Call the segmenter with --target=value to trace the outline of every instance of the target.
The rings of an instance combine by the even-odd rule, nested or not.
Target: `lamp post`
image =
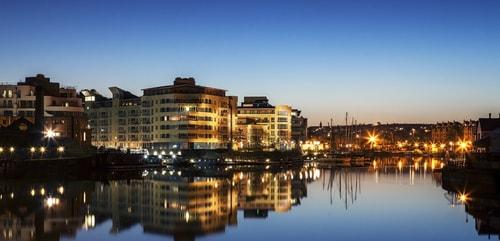
[[[42,156],[42,159],[45,152],[46,152],[46,148],[44,147],[40,147],[41,158]]]
[[[15,150],[15,148],[14,147],[10,147],[9,150],[11,159],[13,157]]]
[[[58,135],[59,134],[52,129],[48,128],[49,129],[45,129],[44,133],[43,131],[44,137],[45,140],[46,138],[46,146],[49,147],[50,147],[51,143],[52,140],[56,140],[55,139]]]
[[[378,135],[377,135],[373,133],[369,133],[367,138],[368,142],[370,145],[371,150],[373,151],[374,147],[377,145],[378,139]]]
[[[458,148],[462,154],[462,157],[465,162],[465,153],[467,152],[468,148],[468,143],[465,141],[460,140],[458,143]]]
[[[65,150],[64,146],[59,146],[57,149],[58,155],[59,153],[59,158],[62,158],[63,154]]]
[[[35,147],[31,147],[30,150],[30,154],[32,160],[36,151],[36,148]]]

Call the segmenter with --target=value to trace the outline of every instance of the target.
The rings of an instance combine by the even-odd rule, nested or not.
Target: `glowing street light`
[[[59,152],[59,154],[61,158],[65,150],[64,146],[59,146],[57,149],[58,154]]]
[[[61,195],[64,194],[64,188],[65,187],[61,186],[57,189],[58,191]]]
[[[30,155],[32,159],[33,157],[34,153],[35,155],[36,149],[35,147],[31,147],[30,150]]]
[[[15,148],[14,147],[10,147],[9,150],[12,154],[15,150]]]
[[[377,135],[373,133],[368,133],[368,135],[367,139],[369,144],[370,144],[372,150],[377,144],[378,140],[378,135]]]
[[[469,147],[468,143],[464,141],[459,141],[458,144],[458,149],[463,152],[467,151]]]
[[[45,134],[45,138],[47,138],[51,139],[56,137],[56,133],[55,131],[51,129],[47,129],[44,134]]]

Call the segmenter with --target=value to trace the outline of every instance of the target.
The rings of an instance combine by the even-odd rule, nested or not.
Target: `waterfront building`
[[[149,114],[151,123],[149,126],[151,129],[150,141],[145,145],[149,149],[216,149],[227,148],[231,146],[232,137],[236,122],[236,115],[237,97],[233,96],[227,96],[225,90],[215,88],[196,85],[194,78],[176,78],[172,85],[149,88],[143,90],[142,103],[142,107],[143,113]]]
[[[292,148],[292,108],[287,105],[279,105],[275,106],[271,105],[266,97],[256,96],[258,97],[244,97],[244,102],[242,102],[237,111],[238,119],[236,134],[235,134],[237,141],[237,147],[243,149],[251,149],[255,148],[260,149],[278,149],[283,150]]]
[[[92,136],[92,144],[96,146],[102,146],[110,148],[141,149],[143,145],[141,119],[141,98],[128,91],[115,87],[108,88],[112,94],[112,98],[108,98],[103,96],[95,90],[82,90],[82,94],[85,102],[85,112],[89,119],[89,124]]]
[[[94,145],[124,149],[136,149],[145,148],[149,150],[192,149],[214,149],[229,148],[231,142],[234,129],[236,125],[236,116],[237,96],[226,96],[226,90],[196,85],[194,78],[176,78],[173,85],[162,86],[143,89],[143,96],[139,97],[116,87],[109,88],[113,95],[111,99],[102,96],[94,90],[82,90],[86,105],[86,111],[89,116],[91,129],[95,138]]]
[[[444,122],[433,125],[431,132],[432,141],[435,143],[443,143],[454,142],[460,140],[462,140],[464,136],[464,127],[462,123],[455,121],[451,122]]]
[[[291,119],[292,133],[292,141],[294,145],[294,146],[298,147],[299,145],[307,140],[307,131],[308,119],[301,115],[301,110],[296,109],[292,109]]]
[[[10,125],[20,118],[24,118],[34,124],[36,132],[41,137],[43,133],[57,139],[70,139],[79,143],[90,143],[90,138],[87,127],[87,119],[84,114],[84,110],[81,98],[79,97],[75,88],[71,87],[61,87],[59,83],[52,82],[42,74],[39,74],[34,77],[27,77],[24,82],[19,82],[16,84],[0,84],[0,125],[6,127]]]
[[[499,118],[492,118],[491,112],[488,118],[479,118],[478,123],[477,130],[477,134],[476,136],[478,140],[483,139],[489,137],[492,132],[500,128],[500,115],[499,113]]]
[[[498,155],[500,154],[500,113],[498,118],[492,118],[490,113],[488,118],[479,118],[477,126],[476,142],[474,144],[476,151],[481,152],[486,152]]]
[[[473,141],[477,140],[477,133],[478,121],[471,120],[467,120],[463,122],[463,140],[468,141]]]

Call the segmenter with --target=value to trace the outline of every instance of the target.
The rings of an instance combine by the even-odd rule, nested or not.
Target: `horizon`
[[[483,0],[480,5],[471,1],[434,2],[430,1],[388,1],[378,2],[362,1],[351,3],[340,1],[322,1],[311,4],[304,1],[281,2],[277,1],[233,2],[219,1],[208,3],[197,1],[152,2],[142,5],[135,1],[102,3],[90,1],[75,3],[57,1],[43,2],[0,2],[0,32],[7,33],[0,39],[1,65],[0,82],[12,82],[42,73],[56,82],[81,89],[95,89],[105,96],[109,95],[107,87],[116,86],[140,96],[142,88],[171,84],[176,76],[194,77],[200,85],[224,89],[241,99],[245,96],[267,96],[273,105],[285,104],[301,110],[312,126],[327,121],[334,115],[334,123],[342,123],[346,111],[360,123],[418,123],[429,124],[446,121],[476,119],[500,113],[500,71],[498,67],[500,63],[500,2]]]

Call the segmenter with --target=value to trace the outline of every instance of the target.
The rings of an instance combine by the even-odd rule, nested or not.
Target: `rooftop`
[[[244,96],[244,101],[242,102],[240,107],[247,108],[271,108],[275,107],[268,103],[270,102],[269,101],[268,98],[264,96],[246,96],[245,98]]]
[[[479,121],[479,125],[482,131],[492,131],[496,129],[500,128],[500,118],[480,118]]]
[[[220,96],[226,96],[225,94],[226,90],[215,88],[197,85],[195,79],[191,77],[185,78],[178,77],[174,80],[173,85],[160,86],[142,89],[145,96],[159,95],[168,94],[204,94]]]

